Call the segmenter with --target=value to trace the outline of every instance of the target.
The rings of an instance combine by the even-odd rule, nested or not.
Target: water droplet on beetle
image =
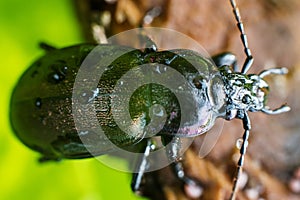
[[[96,90],[86,90],[82,92],[78,99],[80,103],[85,104],[87,104],[93,102],[98,96],[100,92],[99,88],[94,89]]]
[[[244,139],[240,138],[236,141],[236,147],[239,149],[241,149],[243,144],[243,140]],[[248,144],[248,141],[246,141],[245,145],[247,148]]]
[[[57,81],[59,81],[60,78],[58,74],[53,74],[53,79]]]
[[[79,136],[87,135],[89,132],[90,131],[80,131],[79,134]]]
[[[240,137],[238,140],[237,138],[236,144],[236,148],[241,149],[243,141],[242,137],[241,139]]]
[[[92,94],[93,93],[91,97],[89,97],[88,102],[89,103],[93,101],[99,94],[99,88],[94,89],[96,90],[92,90]]]
[[[178,56],[179,55],[175,55],[173,58],[166,60],[165,64],[166,63],[168,65],[170,65]]]
[[[162,117],[164,114],[164,110],[162,109],[158,106],[157,106],[152,109],[152,113],[157,116]]]
[[[96,111],[101,112],[106,112],[110,111],[106,108],[101,108],[103,109],[99,109]]]
[[[41,108],[42,104],[42,102],[41,98],[38,97],[35,101],[35,105],[37,108]]]
[[[48,76],[48,81],[55,84],[59,83],[65,79],[67,72],[68,68],[65,61],[60,60],[50,66],[51,71],[52,71]]]
[[[156,72],[160,74],[161,74],[160,68],[158,64],[155,69]]]
[[[197,199],[202,196],[204,189],[198,185],[194,183],[189,183],[191,184],[185,184],[184,189],[184,190],[188,196],[194,199]]]

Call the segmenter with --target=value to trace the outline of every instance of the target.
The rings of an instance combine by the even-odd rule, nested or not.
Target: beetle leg
[[[156,6],[148,10],[142,19],[140,23],[140,27],[145,27],[143,26],[148,25],[152,23],[154,19],[160,15],[162,11],[162,7],[160,6]]]
[[[61,161],[61,158],[54,157],[52,158],[53,157],[48,157],[44,155],[38,159],[39,164],[40,163],[44,163],[49,161],[53,161],[57,162]]]
[[[155,52],[157,51],[157,47],[154,41],[151,39],[143,28],[140,28],[139,31],[140,32],[139,35],[139,41],[141,45],[142,43],[145,47],[145,48],[144,52],[147,53]]]
[[[155,43],[147,34],[143,29],[141,29],[139,38],[140,42],[140,43],[145,45],[145,49],[144,52],[146,53],[155,52],[157,51],[157,47]]]
[[[290,111],[291,109],[290,107],[286,105],[282,105],[282,106],[273,110],[269,109],[270,108],[265,107],[261,109],[262,112],[267,114],[272,115],[278,114]]]
[[[147,159],[150,153],[151,149],[153,149],[153,144],[150,138],[149,140],[148,138],[147,142],[143,155],[139,162],[138,166],[137,173],[134,173],[133,176],[131,184],[131,188],[133,192],[137,193],[141,193],[141,187],[142,181],[144,174],[147,169],[148,165],[148,161]]]
[[[174,137],[169,137],[165,136],[167,137],[163,137],[163,142],[165,146],[166,145],[168,141],[172,143],[168,145],[167,152],[168,159],[172,162],[171,167],[173,171],[173,172],[176,176],[184,185],[184,190],[186,194],[194,198],[199,198],[202,194],[202,187],[199,181],[193,179],[189,177],[185,174],[184,169],[183,162],[182,164],[183,159],[180,153],[182,147],[182,143],[183,143],[181,138],[173,136]],[[189,192],[193,191],[192,192],[192,193]]]
[[[225,65],[230,66],[232,67],[233,71],[237,72],[238,71],[237,60],[235,55],[229,52],[223,52],[225,53],[221,53],[214,56],[212,58],[217,67],[220,67]]]
[[[232,192],[230,198],[230,200],[234,200],[238,187],[238,181],[242,171],[242,169],[244,162],[245,155],[248,144],[249,135],[250,135],[251,124],[250,119],[247,112],[243,110],[239,118],[241,118],[243,122],[243,127],[245,131],[244,132],[243,137],[243,141],[240,150],[240,155],[239,159],[237,163],[237,167],[235,175],[233,181],[233,185]]]
[[[162,9],[160,6],[156,6],[148,11],[146,13],[142,19],[139,26],[141,28],[140,31],[140,40],[141,44],[145,44],[145,50],[147,54],[149,52],[153,52],[157,51],[157,47],[153,40],[150,38],[144,30],[143,27],[146,25],[151,24],[154,19],[154,18],[158,17],[161,13]]]
[[[40,42],[39,47],[40,45],[40,49],[41,48],[48,52],[58,49],[44,42]]]
[[[197,198],[201,196],[203,191],[203,187],[201,186],[200,182],[189,177],[185,174],[183,164],[181,160],[177,161],[176,161],[171,164],[171,167],[176,176],[184,185],[184,190],[187,195],[193,197],[193,198]]]

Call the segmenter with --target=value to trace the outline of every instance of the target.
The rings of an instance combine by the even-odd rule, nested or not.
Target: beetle
[[[267,83],[263,78],[270,74],[277,74],[282,75],[287,73],[287,68],[274,68],[263,71],[259,74],[246,74],[253,63],[253,59],[238,9],[234,0],[230,0],[240,33],[246,56],[241,72],[237,71],[235,55],[228,53],[223,53],[216,56],[212,60],[208,59],[194,51],[185,49],[166,50],[160,51],[150,39],[150,45],[143,49],[139,49],[113,44],[84,44],[58,49],[45,44],[40,45],[48,52],[38,60],[22,75],[13,92],[10,104],[10,116],[12,127],[18,138],[30,148],[43,154],[41,161],[67,159],[87,158],[104,154],[115,151],[116,147],[135,152],[143,152],[134,175],[132,186],[133,191],[139,192],[144,173],[148,171],[149,153],[155,149],[155,144],[150,136],[160,136],[168,158],[172,161],[175,173],[185,184],[193,184],[197,182],[186,176],[180,160],[182,144],[181,138],[192,137],[206,133],[214,124],[216,118],[222,118],[226,120],[241,119],[243,123],[244,132],[236,174],[230,199],[234,199],[237,189],[237,182],[243,165],[251,127],[248,112],[255,112],[260,111],[267,114],[278,114],[291,110],[288,106],[284,105],[274,110],[269,109],[266,104],[269,87]],[[129,102],[130,126],[126,131],[119,127],[118,120],[119,115],[113,115],[115,110],[123,112],[121,104],[113,106],[112,100],[117,96],[114,89],[117,84],[124,84],[118,82],[127,72],[143,65],[148,66],[133,72],[138,81],[147,79],[149,70],[162,75],[162,71],[175,70],[187,81],[186,90],[179,91],[187,104],[182,105],[174,93],[174,89],[168,89],[162,84],[147,82],[136,89]],[[86,65],[91,75],[83,78],[79,78],[80,90],[74,90],[82,65]],[[103,73],[94,88],[86,87],[93,80],[93,69],[101,69]],[[154,115],[159,118],[161,113],[164,117],[163,127],[150,126]],[[193,109],[189,116],[184,114],[183,110],[191,105]],[[99,59],[90,63],[85,60],[92,54]],[[99,134],[94,126],[95,121],[99,125],[105,134]],[[115,57],[110,63],[103,62],[108,57]],[[87,105],[94,105],[95,110],[85,107]],[[155,129],[155,134],[149,134],[150,128]],[[78,128],[77,123],[78,117],[82,127]],[[89,120],[96,115],[96,121]],[[173,84],[180,90],[181,85]],[[78,104],[84,107],[73,107]],[[164,109],[155,106],[160,104]]]

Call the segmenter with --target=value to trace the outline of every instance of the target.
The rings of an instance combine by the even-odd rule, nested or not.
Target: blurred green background
[[[95,159],[73,160],[68,160],[57,163],[51,163],[39,164],[37,161],[39,154],[32,151],[23,145],[14,135],[11,129],[8,117],[10,96],[13,88],[18,79],[28,66],[44,52],[38,47],[38,43],[43,41],[57,47],[63,47],[83,42],[83,40],[73,7],[71,0],[55,0],[47,1],[29,0],[25,1],[21,0],[0,0],[0,46],[1,68],[0,89],[2,93],[0,111],[1,123],[0,144],[0,200],[11,200],[26,199],[35,200],[54,199],[58,200],[62,199],[66,200],[70,199],[75,200],[130,199],[139,199],[131,192],[130,187],[131,176],[130,174],[117,171],[105,166]]]

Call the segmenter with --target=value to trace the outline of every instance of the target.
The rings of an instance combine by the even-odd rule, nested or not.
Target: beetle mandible
[[[73,101],[72,96],[74,84],[79,68],[86,58],[97,46],[97,50],[103,57],[110,56],[119,51],[125,50],[125,54],[116,58],[108,67],[94,91],[88,90],[82,93],[81,102],[93,102],[97,107],[97,119],[110,142],[121,148],[142,151],[144,155],[141,160],[133,179],[132,186],[133,191],[139,191],[142,178],[147,169],[148,156],[154,145],[151,139],[145,137],[145,131],[151,122],[151,108],[158,104],[162,105],[166,114],[164,127],[159,130],[155,136],[160,136],[164,145],[170,144],[166,154],[173,163],[176,176],[187,184],[194,184],[194,180],[186,177],[180,159],[181,137],[194,137],[208,131],[214,124],[214,120],[219,117],[229,120],[237,118],[242,120],[244,131],[239,160],[237,164],[237,171],[234,179],[232,193],[230,199],[235,199],[237,184],[243,165],[251,127],[248,112],[260,111],[267,114],[278,114],[291,110],[288,106],[284,105],[274,110],[269,109],[265,104],[269,85],[262,79],[269,74],[287,74],[287,68],[274,68],[266,70],[258,74],[246,74],[253,63],[253,59],[238,9],[234,0],[230,1],[240,34],[246,57],[241,73],[237,71],[235,55],[228,53],[224,53],[213,57],[213,62],[193,51],[183,49],[159,51],[154,43],[143,50],[109,44],[96,45],[84,44],[59,49],[43,44],[42,47],[47,50],[46,55],[37,60],[21,77],[12,94],[10,108],[11,124],[18,138],[27,146],[43,155],[40,161],[51,160],[85,158],[104,154],[114,150],[104,139],[101,146],[91,144],[92,152],[82,140],[82,135],[90,139],[97,136],[97,132],[89,131],[79,131],[76,127],[72,110]],[[112,114],[111,99],[113,94],[111,92],[120,77],[137,66],[145,64],[162,64],[179,72],[188,81],[192,95],[189,95],[190,101],[197,102],[196,114],[188,117],[184,127],[179,126],[182,115],[182,107],[172,92],[158,84],[150,83],[138,88],[131,100],[130,113],[133,121],[140,122],[138,126],[139,132],[127,134],[117,126]],[[200,71],[195,70],[194,64],[199,66]],[[84,116],[81,121],[86,122]]]

